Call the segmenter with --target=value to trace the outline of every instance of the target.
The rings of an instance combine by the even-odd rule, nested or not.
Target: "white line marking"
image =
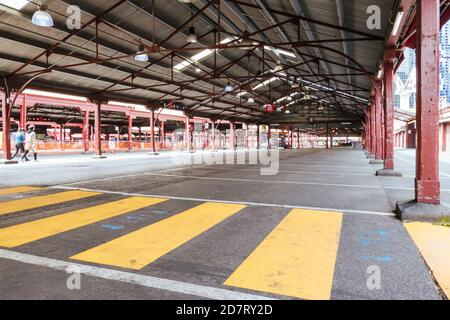
[[[399,156],[397,156],[395,157],[406,162],[411,163],[415,165],[416,164],[415,161],[412,161]],[[450,174],[445,173],[441,171],[439,171],[440,175],[444,176],[445,177],[450,177]]]
[[[125,196],[136,196],[158,198],[163,198],[167,199],[187,201],[208,202],[214,202],[230,204],[238,204],[251,206],[272,207],[292,209],[319,210],[318,211],[335,211],[346,213],[352,213],[373,215],[388,216],[396,216],[391,212],[381,212],[373,211],[357,210],[341,208],[313,207],[308,206],[288,205],[269,203],[248,202],[242,201],[236,201],[217,199],[194,198],[188,197],[182,197],[162,195],[156,195],[133,193],[95,189],[75,187],[59,186],[52,186],[51,189],[76,190],[96,192],[108,194],[113,194]]]
[[[275,299],[259,295],[248,294],[230,290],[205,286],[172,280],[110,269],[97,267],[76,263],[42,257],[8,250],[0,249],[0,258],[11,260],[32,265],[46,267],[51,269],[66,272],[67,267],[74,266],[78,267],[82,274],[104,279],[139,285],[145,287],[163,290],[178,293],[197,296],[205,298],[220,300],[275,300]]]
[[[225,178],[221,177],[206,177],[186,175],[165,174],[153,173],[147,173],[146,175],[156,176],[175,177],[194,179],[207,180],[231,181],[246,182],[271,183],[289,184],[304,185],[330,186],[335,187],[343,187],[360,188],[364,188],[379,189],[382,188],[378,185],[369,186],[371,185],[360,185],[342,184],[322,183],[308,182],[288,181],[272,180],[250,179]]]

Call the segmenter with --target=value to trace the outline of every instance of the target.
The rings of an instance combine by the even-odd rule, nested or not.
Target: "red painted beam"
[[[385,150],[384,169],[389,170],[394,170],[394,146],[393,142],[394,126],[394,102],[393,81],[394,77],[393,70],[393,61],[387,61],[384,66],[384,73],[385,105]]]
[[[9,101],[10,99],[6,92],[1,96],[2,108],[2,115],[3,141],[2,139],[3,145],[3,153],[5,160],[11,160],[12,156],[11,151],[11,143],[10,132],[11,120],[9,116],[9,108],[10,110]]]
[[[439,21],[439,0],[418,0],[417,31],[417,108],[416,112],[417,116],[416,122],[417,130],[416,167],[416,180],[415,189],[416,201],[420,203],[440,204],[439,157],[439,69],[440,58],[439,49],[440,28]]]

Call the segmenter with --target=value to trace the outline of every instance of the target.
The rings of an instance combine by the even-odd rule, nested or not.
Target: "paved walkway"
[[[394,201],[412,199],[414,162],[409,151],[397,151],[397,166],[407,177],[399,178],[379,178],[373,174],[380,166],[370,166],[362,151],[349,149],[322,150],[282,151],[277,175],[261,175],[261,165],[240,164],[186,165],[173,163],[169,154],[155,157],[144,154],[122,155],[105,160],[54,162],[0,168],[1,182],[0,199],[0,281],[2,288],[0,298],[139,299],[368,299],[441,299],[446,286],[447,273],[437,272],[434,278],[421,254],[427,259],[427,246],[418,239],[423,233],[400,223],[392,213]],[[81,272],[81,290],[68,290],[68,270]],[[445,175],[450,173],[443,167],[443,200],[450,201],[450,182]],[[191,157],[179,153],[178,158]]]

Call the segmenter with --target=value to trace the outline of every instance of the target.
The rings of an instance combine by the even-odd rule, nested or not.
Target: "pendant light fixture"
[[[46,27],[50,27],[54,26],[54,22],[52,17],[51,16],[47,11],[47,7],[46,6],[41,4],[36,12],[33,14],[32,19],[32,23],[37,26]]]
[[[189,29],[189,33],[187,37],[187,42],[190,43],[197,43],[198,41],[198,39],[195,31],[195,27],[193,26],[192,25]]]
[[[224,89],[226,93],[227,92],[228,93],[233,91],[234,89],[230,82],[228,80],[228,82]]]
[[[256,103],[255,102],[254,98],[252,97],[254,96],[250,96],[247,101],[247,103],[252,104]]]
[[[147,53],[143,44],[142,43],[139,47],[137,52],[135,56],[135,60],[141,62],[148,62],[149,60],[148,54]]]

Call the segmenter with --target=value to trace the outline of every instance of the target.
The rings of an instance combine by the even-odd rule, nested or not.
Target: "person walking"
[[[15,139],[15,152],[11,159],[13,159],[20,153],[25,153],[25,149],[24,145],[25,139],[25,134],[23,129],[21,128],[19,128],[16,134]]]
[[[36,146],[37,142],[36,138],[35,127],[34,125],[30,125],[27,132],[25,136],[25,152],[23,156],[22,155],[22,160],[29,161],[30,161],[27,156],[30,150],[33,152],[34,160],[37,161],[37,151]]]

